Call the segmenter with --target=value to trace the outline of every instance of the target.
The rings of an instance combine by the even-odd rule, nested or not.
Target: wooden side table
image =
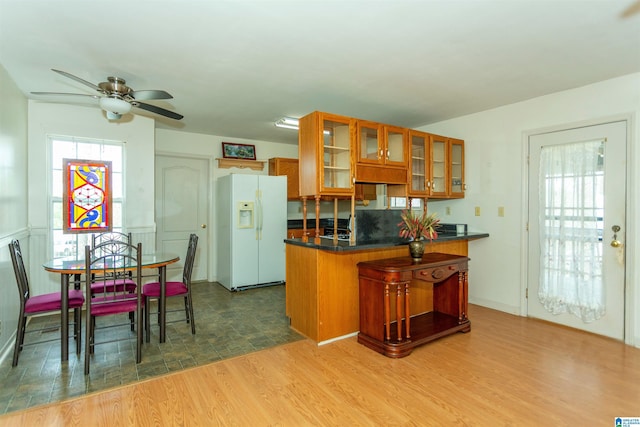
[[[415,347],[456,332],[470,332],[470,322],[467,317],[468,299],[468,257],[464,256],[436,253],[429,253],[424,255],[421,262],[416,263],[410,257],[394,258],[358,263],[359,278],[360,331],[358,335],[358,342],[388,357],[399,358],[409,355]],[[411,301],[411,293],[417,294],[419,300]]]

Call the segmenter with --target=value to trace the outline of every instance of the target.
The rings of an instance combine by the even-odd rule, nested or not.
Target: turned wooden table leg
[[[397,341],[401,342],[403,338],[402,331],[402,295],[402,283],[396,283],[396,316],[397,326],[396,324],[397,330]]]
[[[468,304],[468,272],[464,271],[460,273],[463,277],[462,284],[462,294],[460,299],[462,304],[461,311],[462,321],[466,321],[468,317],[467,318]]]
[[[385,283],[384,294],[384,310],[385,332],[385,337],[388,342],[390,339],[390,296],[389,283]]]
[[[406,333],[405,335],[407,339],[410,339],[411,335],[410,334],[410,283],[408,282],[406,283],[405,284],[405,329]]]

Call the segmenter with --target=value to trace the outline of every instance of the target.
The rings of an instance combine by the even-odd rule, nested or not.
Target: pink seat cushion
[[[134,312],[137,308],[137,302],[135,298],[128,295],[110,295],[106,296],[98,296],[91,299],[91,316],[102,316],[123,313]],[[145,303],[143,299],[141,303]]]
[[[168,297],[177,295],[186,294],[188,290],[185,284],[181,282],[166,282],[166,296]],[[160,282],[151,282],[143,286],[143,295],[147,297],[160,297]]]
[[[33,313],[53,311],[61,309],[61,293],[55,291],[54,293],[44,294],[31,297],[26,301],[25,308],[25,313]],[[82,307],[84,303],[84,297],[81,290],[68,290],[69,300],[68,305],[70,309]]]
[[[136,282],[130,279],[118,279],[114,280],[98,281],[91,284],[91,290],[92,294],[97,293],[114,292],[114,286],[116,292],[122,292],[124,288],[128,292],[134,292],[136,288]]]

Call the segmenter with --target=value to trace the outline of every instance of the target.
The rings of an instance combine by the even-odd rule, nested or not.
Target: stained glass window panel
[[[64,178],[63,211],[64,233],[84,233],[112,231],[111,177],[111,162],[73,159],[64,159]]]

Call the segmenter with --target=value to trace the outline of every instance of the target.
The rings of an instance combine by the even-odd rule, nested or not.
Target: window
[[[390,208],[398,208],[405,209],[407,206],[407,199],[404,197],[390,197]],[[411,198],[411,209],[422,209],[423,200],[419,198]]]
[[[70,256],[77,256],[84,246],[91,243],[92,234],[63,234],[62,206],[63,186],[63,159],[103,160],[112,162],[112,209],[113,231],[122,231],[123,217],[124,185],[124,150],[123,142],[51,136],[50,138],[51,148],[51,221],[53,252],[53,257]]]

